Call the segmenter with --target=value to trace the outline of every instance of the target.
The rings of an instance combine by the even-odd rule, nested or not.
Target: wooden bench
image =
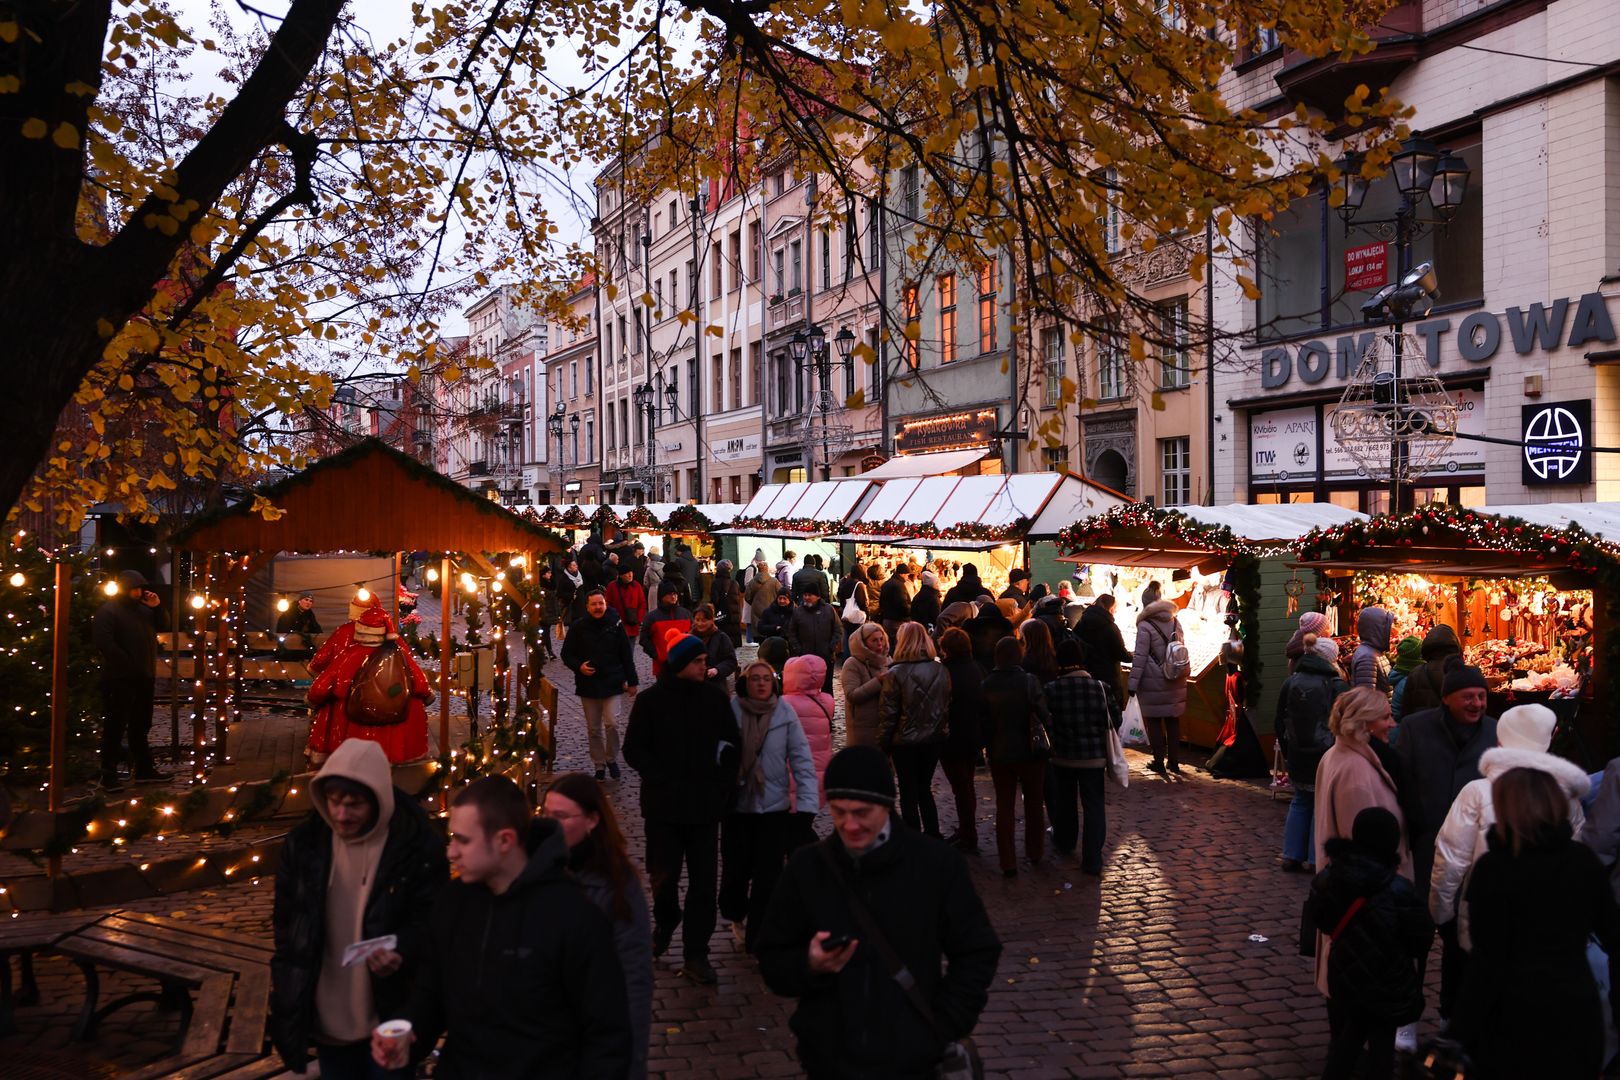
[[[39,1002],[39,992],[33,969],[33,955],[52,951],[59,941],[97,922],[101,916],[94,914],[77,913],[71,914],[31,916],[0,921],[0,1038],[16,1033],[14,1006],[31,1005]],[[14,995],[11,974],[11,958],[18,957],[20,970],[20,983]]]
[[[99,920],[56,942],[55,951],[73,960],[85,974],[88,994],[73,1036],[90,1039],[104,1017],[136,1001],[155,1001],[180,1013],[173,1055],[130,1075],[131,1080],[178,1076],[194,1080],[230,1075],[243,1078],[272,1075],[282,1070],[267,1063],[265,1046],[270,994],[270,946],[226,932],[147,914],[121,912]],[[104,1005],[99,1001],[99,968],[146,974],[159,982],[159,991],[130,994]]]

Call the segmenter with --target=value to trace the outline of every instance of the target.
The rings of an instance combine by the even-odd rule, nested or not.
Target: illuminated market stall
[[[1221,646],[1236,633],[1244,641],[1246,686],[1251,722],[1264,739],[1272,729],[1275,693],[1281,677],[1266,678],[1266,670],[1280,671],[1284,647],[1308,593],[1316,591],[1288,567],[1302,536],[1316,529],[1365,521],[1365,514],[1329,504],[1301,504],[1156,507],[1134,503],[1070,525],[1056,541],[1064,561],[1080,567],[1079,595],[1084,603],[1103,593],[1116,596],[1115,618],[1129,647],[1147,583],[1159,582],[1163,597],[1176,603],[1192,661],[1194,684],[1181,730],[1190,743],[1212,746],[1225,718],[1225,691],[1219,661]]]
[[[1595,769],[1620,746],[1616,707],[1605,692],[1616,663],[1605,610],[1620,579],[1620,545],[1604,537],[1620,536],[1620,503],[1551,504],[1465,509],[1430,506],[1405,515],[1325,529],[1304,539],[1299,566],[1318,574],[1331,601],[1325,607],[1340,631],[1353,631],[1355,613],[1375,603],[1395,613],[1394,642],[1444,623],[1457,631],[1468,662],[1485,670],[1493,713],[1527,700],[1551,705],[1570,729],[1557,749]]]

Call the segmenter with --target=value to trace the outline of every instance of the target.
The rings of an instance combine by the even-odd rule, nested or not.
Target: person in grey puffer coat
[[[882,687],[878,746],[889,753],[895,769],[901,804],[901,819],[908,825],[936,837],[941,837],[931,783],[948,730],[950,680],[945,668],[936,661],[934,647],[925,627],[910,621],[900,624],[890,669]]]
[[[1371,606],[1362,609],[1357,618],[1357,634],[1360,642],[1353,654],[1349,681],[1352,688],[1367,686],[1374,687],[1387,694],[1391,691],[1385,655],[1389,650],[1395,617],[1393,613],[1381,607]]]
[[[1153,756],[1149,769],[1162,775],[1167,770],[1179,774],[1179,720],[1185,710],[1188,678],[1170,679],[1164,673],[1163,668],[1170,642],[1185,639],[1172,601],[1156,599],[1144,607],[1137,621],[1137,632],[1128,689],[1138,697]]]
[[[849,638],[850,657],[845,661],[840,673],[846,705],[846,745],[877,745],[881,694],[885,675],[889,667],[888,638],[880,623],[870,621],[859,626]]]

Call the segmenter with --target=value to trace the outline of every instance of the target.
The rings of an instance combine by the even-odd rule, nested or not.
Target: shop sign
[[[711,443],[712,456],[715,460],[728,462],[757,459],[760,451],[760,435],[756,433],[735,438],[717,440]]]
[[[990,447],[998,424],[998,411],[994,409],[981,409],[908,422],[900,425],[895,438],[896,453],[904,455]]]
[[[1344,254],[1345,291],[1366,291],[1381,288],[1388,283],[1388,242],[1375,242],[1347,249]]]
[[[1448,476],[1482,478],[1485,469],[1487,444],[1475,440],[1457,438],[1425,475],[1438,481]],[[1365,473],[1352,454],[1336,440],[1333,418],[1338,408],[1338,402],[1324,406],[1323,419],[1325,436],[1323,478],[1329,480],[1365,478]],[[1451,390],[1450,395],[1457,408],[1457,432],[1461,434],[1488,435],[1483,392],[1479,390]]]
[[[1457,353],[1465,363],[1478,364],[1492,360],[1506,343],[1520,356],[1555,351],[1561,347],[1578,348],[1594,342],[1612,344],[1619,340],[1603,293],[1592,292],[1575,299],[1559,299],[1548,305],[1533,303],[1526,308],[1511,307],[1502,315],[1480,310],[1463,317],[1455,328]],[[1331,347],[1324,340],[1311,340],[1295,346],[1272,346],[1260,353],[1261,386],[1268,390],[1284,387],[1295,378],[1310,386],[1329,379],[1344,380],[1352,376],[1363,358],[1376,350],[1381,329],[1339,336]],[[1420,359],[1430,370],[1440,368],[1443,339],[1454,331],[1452,318],[1422,321],[1409,329],[1423,341],[1422,356],[1409,358],[1415,366]]]
[[[1563,485],[1584,485],[1591,482],[1591,454],[1589,448],[1591,429],[1591,400],[1584,399],[1550,403],[1535,403],[1522,406],[1521,440],[1523,444],[1522,482],[1528,487]]]
[[[1259,482],[1287,482],[1291,480],[1315,481],[1318,466],[1317,409],[1314,405],[1301,408],[1250,414],[1250,479]]]
[[[563,488],[564,494],[578,494],[582,489],[582,481],[571,481],[564,484]]]
[[[882,453],[872,453],[862,457],[860,465],[860,472],[866,472],[877,468],[886,462],[887,458]]]

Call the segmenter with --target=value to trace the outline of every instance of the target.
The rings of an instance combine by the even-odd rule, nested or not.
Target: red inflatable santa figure
[[[425,703],[433,697],[429,682],[406,648],[399,646],[395,630],[375,597],[354,622],[342,626],[324,646],[311,665],[316,677],[306,696],[313,713],[308,750],[312,762],[318,764],[347,738],[362,738],[379,743],[392,764],[417,760],[427,755],[427,725]],[[341,636],[347,640],[335,651],[330,648]]]

